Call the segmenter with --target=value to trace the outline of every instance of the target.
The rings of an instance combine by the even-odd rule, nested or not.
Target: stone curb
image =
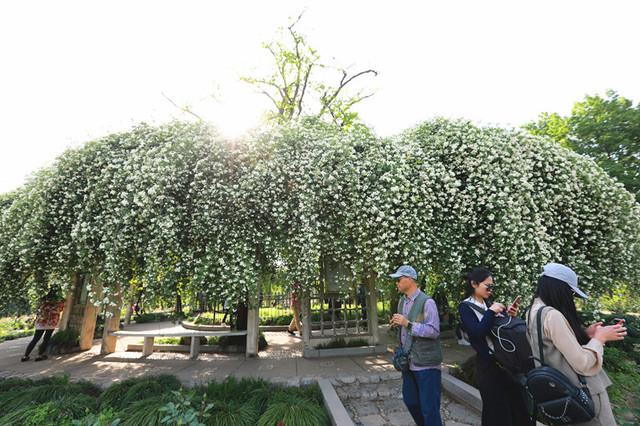
[[[482,404],[480,394],[477,389],[462,381],[448,374],[444,373],[442,375],[442,387],[453,399],[460,403],[465,405],[479,413],[482,411]]]
[[[480,415],[482,408],[482,403],[479,391],[475,388],[464,382],[448,374],[442,373],[442,385],[444,390],[454,399],[458,402],[465,405],[470,408],[474,409]],[[541,422],[536,422],[536,426],[544,426]]]
[[[324,349],[304,349],[303,354],[304,358],[321,358],[328,357],[351,356],[355,356],[372,355],[383,354],[387,352],[387,348],[386,345],[370,345],[370,346]]]
[[[333,426],[355,426],[350,416],[329,380],[325,379],[319,379],[317,382],[322,394],[325,407],[329,413],[330,419]]]

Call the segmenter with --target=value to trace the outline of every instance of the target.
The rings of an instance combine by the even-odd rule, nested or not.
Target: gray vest
[[[435,339],[413,336],[409,331],[404,345],[405,349],[410,348],[409,353],[410,360],[416,367],[426,367],[439,366],[442,361],[442,354],[440,338]],[[411,322],[424,322],[424,305],[429,297],[421,291],[416,298],[408,314],[408,320]],[[402,314],[406,296],[402,296],[399,301],[398,306],[398,313]],[[398,330],[398,340],[401,341],[401,329]]]

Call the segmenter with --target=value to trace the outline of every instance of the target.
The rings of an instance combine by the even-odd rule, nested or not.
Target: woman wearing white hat
[[[627,333],[623,325],[603,326],[599,322],[585,329],[580,324],[573,297],[587,298],[586,294],[578,288],[578,278],[574,271],[566,266],[555,263],[545,265],[531,308],[526,316],[529,330],[528,335],[534,356],[539,357],[537,330],[537,312],[543,308],[541,317],[543,352],[545,364],[557,369],[573,382],[574,386],[580,386],[578,375],[584,376],[594,404],[595,416],[592,420],[581,425],[616,425],[606,388],[612,384],[602,367],[604,346],[607,341],[623,340]]]

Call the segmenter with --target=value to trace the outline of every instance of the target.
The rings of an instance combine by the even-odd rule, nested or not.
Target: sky
[[[574,101],[612,89],[636,102],[640,100],[640,65],[638,24],[640,1],[487,1],[342,1],[158,1],[1,1],[0,7],[0,194],[18,187],[35,171],[52,163],[64,150],[113,132],[128,129],[140,122],[156,123],[189,118],[166,99],[191,108],[229,138],[238,137],[261,123],[270,102],[239,77],[269,75],[271,61],[261,44],[276,38],[278,29],[305,12],[296,28],[318,52],[322,62],[346,68],[351,72],[372,68],[379,72],[378,77],[362,79],[359,86],[376,93],[356,107],[361,119],[381,136],[388,136],[435,117],[464,118],[482,125],[519,126],[534,119],[543,111],[569,114]]]

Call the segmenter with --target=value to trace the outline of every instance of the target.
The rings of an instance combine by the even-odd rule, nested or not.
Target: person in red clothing
[[[60,301],[55,290],[50,290],[48,294],[44,296],[38,309],[37,317],[35,323],[35,332],[33,337],[26,349],[25,354],[20,361],[29,361],[31,352],[39,340],[44,334],[44,339],[38,350],[38,356],[34,361],[39,361],[47,359],[46,351],[52,334],[54,330],[57,326],[60,318],[60,314],[64,307],[64,301]]]
[[[300,319],[300,315],[301,303],[299,299],[300,285],[299,283],[294,283],[291,290],[290,307],[292,311],[293,317],[288,327],[288,332],[292,335],[294,335],[294,329],[298,331],[300,336],[302,335],[302,329]]]

